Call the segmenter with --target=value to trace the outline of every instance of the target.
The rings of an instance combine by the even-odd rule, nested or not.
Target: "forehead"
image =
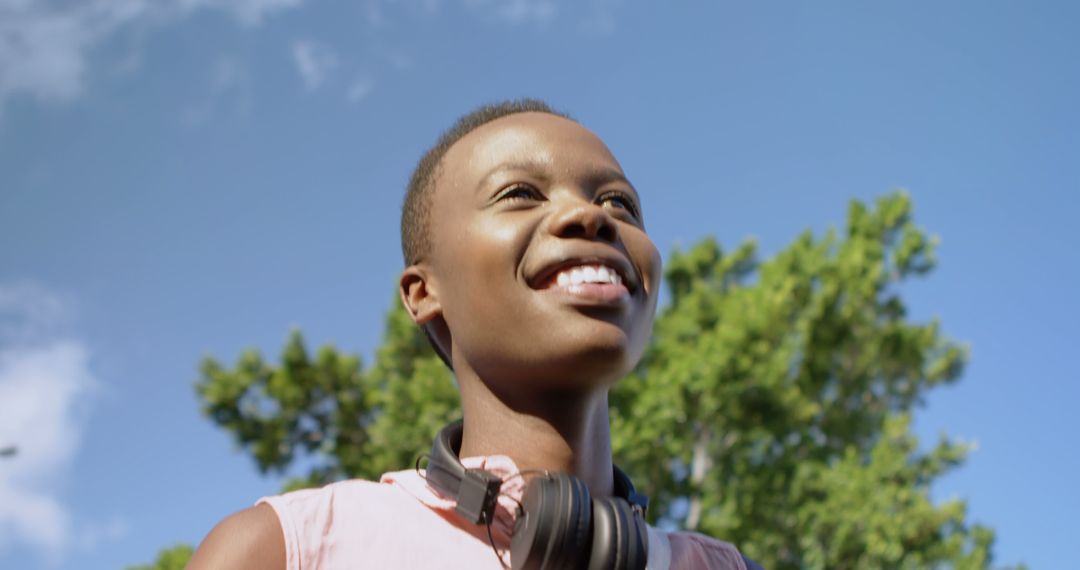
[[[576,171],[590,171],[598,169],[622,171],[617,161],[600,138],[577,122],[547,113],[529,112],[506,116],[479,127],[457,141],[444,155],[437,184],[440,193],[458,188],[472,189],[488,174],[500,168],[522,166],[543,169],[546,174],[572,174]]]

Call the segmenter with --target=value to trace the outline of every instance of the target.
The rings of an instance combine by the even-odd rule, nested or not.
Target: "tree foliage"
[[[169,548],[165,549],[159,552],[158,556],[154,562],[150,564],[129,566],[126,570],[183,570],[186,566],[193,554],[193,548],[189,545],[183,544],[179,544]]]
[[[286,488],[314,486],[349,477],[377,479],[380,474],[413,465],[418,455],[428,452],[433,434],[459,412],[459,400],[453,378],[406,313],[399,308],[388,313],[385,340],[377,352],[375,365],[365,370],[359,356],[344,354],[330,346],[322,347],[312,359],[298,330],[291,333],[277,366],[267,363],[257,350],[246,351],[231,370],[210,357],[201,364],[201,379],[196,386],[205,413],[216,423],[233,434],[240,446],[250,451],[260,472],[284,473],[301,456],[311,465],[304,477],[290,481]]]
[[[806,232],[768,261],[759,262],[752,241],[726,253],[711,239],[672,256],[665,271],[672,302],[659,315],[651,346],[638,370],[613,392],[614,452],[657,496],[662,515],[678,525],[730,540],[769,568],[867,568],[986,567],[993,533],[966,522],[964,504],[958,500],[935,506],[927,498],[931,481],[964,459],[966,448],[945,438],[929,453],[921,453],[907,426],[910,413],[930,388],[959,378],[967,350],[942,336],[938,322],[910,323],[897,287],[906,279],[929,272],[934,266],[934,241],[912,223],[910,198],[899,193],[880,199],[872,209],[857,202],[850,205],[845,232],[828,231],[821,240]]]
[[[944,437],[931,450],[923,452],[909,430],[910,414],[932,387],[957,380],[964,366],[967,349],[942,335],[938,321],[911,322],[898,288],[906,280],[933,269],[935,241],[913,223],[910,198],[899,192],[868,205],[852,202],[843,231],[830,230],[819,238],[805,231],[787,248],[762,262],[751,240],[726,253],[713,238],[671,255],[664,273],[670,300],[657,317],[652,343],[636,371],[612,391],[612,433],[616,459],[653,498],[652,515],[660,524],[703,532],[732,542],[768,568],[989,568],[994,532],[968,521],[963,500],[932,504],[928,488],[937,477],[963,462],[968,448]],[[386,337],[371,367],[329,346],[310,356],[299,332],[293,331],[277,365],[267,363],[258,351],[248,351],[230,368],[211,358],[203,362],[197,388],[205,413],[250,452],[261,472],[285,472],[300,462],[310,468],[289,486],[316,485],[347,477],[377,478],[382,472],[407,468],[430,447],[431,435],[460,412],[454,380],[398,305],[387,316]]]

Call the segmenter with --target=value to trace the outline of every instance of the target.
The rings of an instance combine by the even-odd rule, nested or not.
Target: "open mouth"
[[[542,291],[561,294],[574,300],[591,304],[616,304],[628,299],[636,284],[633,273],[629,272],[623,263],[604,260],[585,260],[577,259],[564,262],[553,266],[543,272],[533,284],[534,288]]]
[[[573,285],[592,284],[599,284],[622,285],[624,280],[617,269],[601,263],[566,266],[556,271],[541,284],[541,288],[548,288],[554,286],[565,287]]]

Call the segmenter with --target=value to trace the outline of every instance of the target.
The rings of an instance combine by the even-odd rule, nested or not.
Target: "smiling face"
[[[431,251],[427,259],[405,271],[422,276],[426,310],[415,311],[416,297],[405,296],[418,322],[432,322],[441,345],[449,350],[455,371],[471,370],[486,381],[499,383],[544,382],[550,387],[591,387],[609,384],[626,374],[636,364],[651,333],[661,272],[660,254],[643,229],[638,196],[603,141],[576,122],[545,113],[517,113],[487,123],[462,138],[447,151],[441,163],[431,204]]]

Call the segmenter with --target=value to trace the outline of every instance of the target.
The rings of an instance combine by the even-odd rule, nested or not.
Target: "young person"
[[[661,279],[661,258],[645,230],[640,198],[611,152],[595,134],[539,101],[523,100],[484,106],[461,118],[420,161],[409,184],[402,217],[402,242],[406,267],[400,278],[401,300],[455,375],[461,392],[464,420],[438,434],[427,471],[409,469],[384,475],[379,483],[353,480],[262,499],[256,506],[230,516],[210,531],[188,568],[314,569],[319,568],[707,568],[743,570],[754,567],[732,545],[694,533],[665,533],[643,523],[644,500],[612,463],[607,397],[609,388],[636,365],[650,336]]]

